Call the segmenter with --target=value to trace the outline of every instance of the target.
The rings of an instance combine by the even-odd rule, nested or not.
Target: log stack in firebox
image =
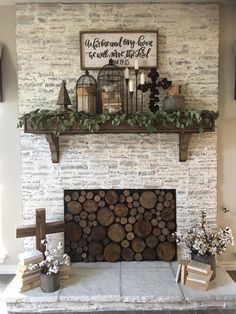
[[[175,238],[171,235],[176,229],[176,209],[175,190],[153,189],[145,190],[127,189],[123,190],[119,189],[107,190],[66,190],[64,195],[65,217],[65,252],[71,256],[72,262],[98,262],[105,261],[109,262],[124,261],[150,261],[159,260],[170,261],[176,259],[176,247]]]

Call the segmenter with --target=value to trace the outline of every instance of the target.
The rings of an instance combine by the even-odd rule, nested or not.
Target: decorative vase
[[[185,100],[184,96],[180,95],[175,95],[177,96],[166,96],[164,99],[164,110],[171,110],[184,109],[185,105]]]
[[[216,276],[216,260],[215,255],[206,255],[204,256],[192,253],[191,255],[191,259],[195,261],[202,262],[200,263],[205,263],[211,265],[211,269],[213,272],[212,276],[210,280],[214,280]]]
[[[41,289],[43,292],[50,293],[55,291],[59,289],[60,285],[60,277],[59,272],[55,274],[49,274],[49,275],[42,273],[40,273],[40,277]]]

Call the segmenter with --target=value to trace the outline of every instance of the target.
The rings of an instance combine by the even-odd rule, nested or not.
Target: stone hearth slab
[[[152,268],[138,269],[138,272],[136,267],[132,268],[121,268],[121,291],[122,297],[124,302],[128,302],[132,303],[139,302],[137,303],[143,302],[147,303],[150,302],[154,303],[167,302],[179,302],[183,301],[183,296],[179,287],[179,285],[173,282],[173,271],[171,267],[167,268]]]
[[[172,264],[163,261],[159,261],[147,262],[148,261],[138,262],[132,261],[130,262],[121,262],[121,269],[130,268],[137,268],[135,269],[142,268],[170,268],[170,265]]]
[[[214,308],[236,308],[236,284],[224,270],[220,268],[217,269],[217,277],[212,283],[211,281],[209,290],[205,292],[199,290],[195,290],[175,283],[175,275],[177,262],[172,263],[162,262],[123,262],[114,264],[108,263],[92,263],[86,264],[82,263],[74,264],[72,277],[68,280],[62,281],[60,290],[53,293],[44,293],[38,288],[22,293],[17,293],[14,278],[6,289],[3,296],[7,304],[8,311],[18,313],[64,313],[75,312],[108,311],[163,310],[201,309]]]
[[[120,268],[96,268],[98,269],[90,268],[84,269],[76,269],[79,271],[75,271],[72,278],[68,281],[63,281],[62,286],[62,290],[60,296],[60,300],[63,300],[65,302],[102,302],[110,302],[114,301],[117,302],[121,301],[120,290]]]

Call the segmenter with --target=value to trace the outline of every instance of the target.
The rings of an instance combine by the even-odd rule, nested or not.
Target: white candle
[[[139,63],[137,58],[136,57],[134,64],[134,69],[137,70],[139,69]]]
[[[129,81],[129,92],[133,92],[134,90],[133,80],[131,78]]]
[[[124,75],[125,73],[125,79],[129,79],[129,70],[126,66],[125,71]]]
[[[142,72],[140,76],[140,84],[143,85],[145,84],[145,74]]]

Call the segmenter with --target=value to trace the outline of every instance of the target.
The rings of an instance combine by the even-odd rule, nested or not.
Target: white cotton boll
[[[179,246],[183,246],[187,247],[191,251],[196,251],[198,254],[203,255],[209,254],[213,255],[217,253],[219,254],[226,250],[227,245],[230,244],[234,245],[234,239],[232,233],[232,231],[228,226],[223,229],[219,229],[214,232],[209,233],[205,226],[206,222],[206,213],[202,213],[201,218],[201,222],[195,225],[189,229],[185,231],[179,231],[174,233],[177,242]]]
[[[57,246],[58,250],[61,250],[63,247],[61,240],[58,244],[58,248]]]
[[[52,261],[52,257],[51,256],[47,256],[47,261],[50,263]]]
[[[46,264],[46,260],[44,260],[40,262],[39,265],[41,267],[45,266]]]

